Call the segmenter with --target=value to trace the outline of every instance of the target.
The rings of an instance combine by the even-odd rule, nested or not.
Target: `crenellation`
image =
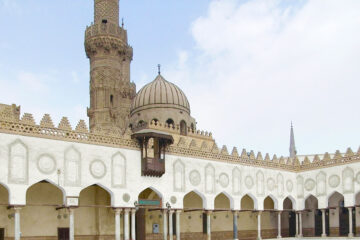
[[[88,133],[89,131],[87,126],[84,120],[79,120],[79,121],[75,129],[77,132],[84,133]]]
[[[256,160],[255,154],[253,150],[251,150],[249,155],[249,159],[253,161]]]
[[[272,162],[277,163],[279,163],[279,161],[276,154],[274,154],[272,160]]]
[[[58,126],[59,129],[71,131],[72,129],[71,125],[67,117],[63,117],[60,122]]]
[[[323,161],[327,161],[331,160],[331,158],[328,152],[326,152],[323,157],[322,160]]]
[[[259,153],[258,151],[256,159],[258,161],[263,161],[264,160],[262,155],[260,151]]]
[[[249,157],[245,148],[242,150],[241,156],[241,160],[242,159],[246,160],[249,159]]]
[[[264,160],[268,162],[271,161],[269,153],[266,153],[265,158]]]
[[[22,123],[28,125],[36,125],[36,123],[34,119],[32,114],[28,113],[24,113],[20,121]]]
[[[226,145],[223,145],[222,149],[221,150],[221,154],[224,155],[229,155],[228,149],[227,149]]]
[[[52,120],[50,115],[49,114],[45,114],[42,119],[40,123],[41,128],[42,127],[51,128],[55,128],[55,127]]]
[[[347,150],[345,154],[346,157],[350,157],[354,155],[354,153],[350,147],[348,148],[347,149]]]
[[[233,147],[233,149],[231,155],[234,157],[239,157],[239,155],[238,151],[236,147]]]

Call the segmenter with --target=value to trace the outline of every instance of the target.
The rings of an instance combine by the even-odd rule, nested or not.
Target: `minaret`
[[[95,7],[94,22],[92,25],[86,28],[85,37],[85,48],[87,56],[90,60],[90,107],[87,112],[90,122],[90,130],[93,132],[114,132],[115,128],[123,130],[128,127],[128,119],[132,100],[136,93],[136,88],[135,84],[130,82],[130,65],[133,55],[133,51],[132,47],[128,45],[127,32],[123,27],[119,25],[119,0],[94,0]]]
[[[295,139],[294,135],[293,124],[291,123],[290,141],[290,146],[289,150],[290,152],[290,156],[291,158],[295,158],[297,153],[295,145]]]

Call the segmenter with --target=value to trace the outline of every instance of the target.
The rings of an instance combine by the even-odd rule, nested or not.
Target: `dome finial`
[[[161,66],[162,65],[158,64],[158,73],[160,76],[161,72]]]

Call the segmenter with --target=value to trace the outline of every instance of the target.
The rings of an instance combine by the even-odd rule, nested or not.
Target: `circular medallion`
[[[189,178],[190,182],[193,186],[197,186],[199,185],[201,181],[201,177],[200,173],[196,170],[194,170],[190,172]]]
[[[267,186],[270,191],[273,191],[275,188],[275,180],[273,178],[269,178],[267,181]]]
[[[123,196],[123,201],[125,202],[129,202],[130,200],[130,195],[128,193],[124,193]]]
[[[329,185],[330,187],[335,188],[339,186],[340,182],[340,177],[337,175],[333,175],[329,177]]]
[[[176,204],[177,200],[178,199],[174,196],[173,195],[170,199],[170,201],[172,204]]]
[[[49,155],[43,155],[41,156],[40,156],[37,163],[39,171],[40,171],[45,174],[49,174],[53,173],[56,169],[56,162],[53,157],[52,157]]]
[[[227,174],[223,173],[221,174],[220,174],[219,178],[219,182],[222,187],[225,188],[229,185],[229,178]]]
[[[305,182],[305,189],[308,191],[312,191],[315,187],[316,184],[314,180],[312,179],[307,179]]]
[[[104,163],[100,160],[94,160],[90,165],[90,172],[94,178],[95,178],[99,179],[105,176],[106,172],[106,167]]]
[[[247,176],[245,179],[245,184],[248,189],[251,189],[253,187],[254,183],[253,178],[251,176]]]
[[[291,180],[287,180],[286,185],[286,187],[288,192],[292,192],[293,188],[293,182]]]

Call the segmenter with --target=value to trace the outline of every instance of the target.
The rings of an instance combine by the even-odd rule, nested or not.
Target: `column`
[[[281,233],[281,216],[282,212],[280,210],[278,213],[278,234],[277,238],[282,238]]]
[[[14,233],[15,239],[16,240],[20,240],[21,235],[20,224],[20,212],[21,208],[15,207],[14,210],[15,210],[14,217],[14,227],[15,235]]]
[[[296,229],[295,237],[298,237],[299,233],[299,228],[298,230],[299,222],[298,214],[299,213],[295,212],[296,221],[295,225],[296,224],[295,228],[296,226],[295,230]]]
[[[115,209],[115,240],[121,240],[121,223],[120,219],[121,209],[117,209],[119,208]]]
[[[167,232],[168,234],[167,230],[167,226],[168,228],[167,223],[167,211],[165,208],[163,211],[163,240],[167,240]]]
[[[322,211],[322,233],[321,237],[325,237],[327,236],[326,233],[326,213],[325,209],[320,210]]]
[[[176,212],[176,240],[180,240],[181,238],[180,232],[181,234],[180,225],[180,216],[181,212],[182,211],[178,210]]]
[[[238,213],[237,211],[233,211],[233,238],[234,240],[238,240],[238,226],[237,228],[238,223],[237,216],[238,218]]]
[[[72,208],[69,208],[69,225],[70,223],[69,230],[69,240],[73,240],[75,239],[74,235],[75,237],[74,220],[74,211],[76,211]]]
[[[257,240],[261,240],[262,239],[261,236],[261,211],[259,211],[257,216],[258,224],[258,229],[257,227],[258,233]]]
[[[348,208],[349,214],[349,232],[348,237],[354,237],[353,230],[353,217],[352,208],[350,208],[352,207]]]
[[[130,209],[125,209],[124,212],[124,240],[129,240],[129,215]]]
[[[173,215],[174,211],[172,210],[170,210],[169,213],[169,240],[173,240]]]
[[[208,211],[206,212],[207,216],[207,240],[211,240],[211,215],[212,211]]]
[[[136,240],[136,209],[132,209],[131,212],[131,240]]]
[[[302,230],[302,212],[297,213],[299,214],[299,237],[303,237]]]

